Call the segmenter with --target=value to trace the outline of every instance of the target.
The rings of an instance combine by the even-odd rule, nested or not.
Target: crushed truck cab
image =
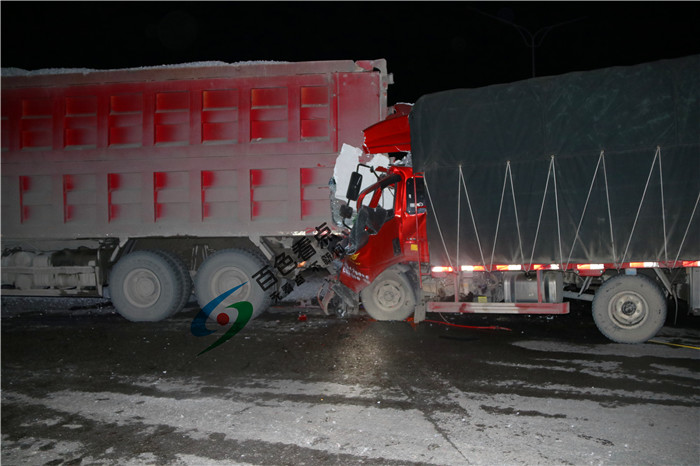
[[[535,314],[567,314],[571,299],[590,302],[594,321],[603,335],[620,343],[641,343],[653,337],[667,320],[667,301],[687,301],[689,313],[700,314],[700,188],[699,93],[700,55],[633,66],[573,73],[475,89],[459,89],[422,96],[414,105],[396,105],[393,115],[365,129],[361,160],[356,164],[342,209],[346,236],[334,250],[343,261],[336,280],[322,301],[324,309],[357,310],[360,305],[376,320],[403,320],[411,316],[419,323],[427,312]],[[371,154],[386,154],[391,163],[378,167],[367,165]],[[360,176],[376,176],[376,182],[358,192]]]

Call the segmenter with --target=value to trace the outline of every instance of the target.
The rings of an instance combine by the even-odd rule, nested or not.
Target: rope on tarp
[[[459,171],[459,176],[466,195],[466,198],[469,209],[478,247],[479,247],[480,257],[481,255],[482,264],[486,264],[481,243],[477,227],[473,210],[464,175],[463,174],[462,167],[460,164]]]
[[[663,225],[664,241],[664,258],[667,263],[668,261],[667,238],[666,219],[665,211],[664,192],[662,166],[661,154],[660,151],[660,146],[657,146],[657,151],[659,154],[659,173],[660,181],[661,199],[662,221]]]
[[[457,190],[457,220],[456,255],[456,263],[458,269],[461,265],[460,256],[460,237],[461,203],[461,193],[460,188],[459,177],[458,175]],[[454,270],[458,278],[460,270]],[[462,167],[460,163],[459,169],[460,174]]]
[[[521,263],[524,262],[524,257],[522,241],[517,210],[517,205],[515,195],[515,191],[512,176],[511,164],[509,160],[506,165],[506,170],[504,176],[504,180],[498,216],[490,263],[490,267],[492,270],[493,265],[497,240],[505,194],[506,185],[510,179],[510,182],[515,214],[516,226],[519,243],[519,249],[521,256]]]
[[[431,210],[434,216],[436,225],[439,233],[446,256],[449,262],[450,267],[454,268],[448,252],[440,224],[438,219],[437,214],[430,192],[428,184],[427,176],[424,176],[423,181],[424,179],[424,184],[430,205]]]
[[[625,250],[620,263],[624,263],[627,256],[628,250],[632,240],[643,204],[650,182],[657,159],[658,159],[660,165],[660,159],[661,155],[659,146],[657,146],[656,152],[650,168],[646,183],[644,189],[637,211],[633,225],[631,229],[630,233]],[[664,226],[664,244],[666,244],[666,232]],[[663,185],[662,187],[662,196],[663,194]],[[663,209],[663,202],[662,204],[662,211]]]
[[[537,226],[532,246],[532,250],[529,264],[530,268],[532,267],[537,240],[539,233],[547,194],[549,187],[550,176],[553,178],[554,191],[556,211],[558,236],[559,242],[559,246],[560,266],[563,259],[563,256],[561,246],[561,233],[558,203],[558,195],[556,182],[555,159],[554,155],[552,155],[549,167],[539,214]]]
[[[617,262],[617,258],[616,254],[614,237],[613,222],[612,214],[610,204],[609,188],[607,174],[606,166],[604,156],[604,151],[601,151],[603,173],[605,188],[606,200],[608,212],[608,216],[610,231],[611,243],[613,259],[614,262]]]
[[[572,243],[569,255],[567,259],[565,270],[568,269],[571,259],[576,243],[579,237],[579,233],[588,205],[595,181],[602,161],[604,162],[604,153],[605,152],[601,151],[592,179],[588,192],[582,213]],[[607,178],[606,180],[606,193],[607,191]],[[609,208],[609,202],[608,204],[608,210]]]
[[[700,190],[699,190],[693,210],[691,214],[682,240],[677,254],[674,262],[674,266],[676,264],[680,256],[682,248],[686,239],[692,221],[695,215],[698,205],[700,201]]]

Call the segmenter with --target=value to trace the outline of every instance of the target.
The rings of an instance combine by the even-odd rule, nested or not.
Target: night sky
[[[389,89],[389,103],[414,102],[422,94],[453,88],[481,86],[529,78],[533,75],[529,34],[535,34],[535,74],[541,76],[700,54],[696,2],[346,2],[1,2],[2,12],[2,66],[32,70],[44,68],[82,68],[109,69],[204,61],[236,62],[254,60],[292,61],[385,58],[396,83]]]

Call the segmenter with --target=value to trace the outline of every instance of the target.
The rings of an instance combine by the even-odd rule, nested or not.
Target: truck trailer
[[[327,257],[310,241],[330,219],[328,183],[339,148],[345,143],[360,145],[363,128],[387,116],[387,90],[391,80],[384,59],[367,61],[203,63],[105,71],[85,70],[50,70],[18,74],[2,70],[2,295],[47,296],[109,296],[119,313],[131,321],[158,321],[181,310],[194,291],[201,306],[238,285],[243,285],[229,300],[251,302],[256,316],[275,298],[302,280],[304,269],[327,266]]]
[[[638,343],[652,338],[665,323],[668,302],[686,301],[692,314],[700,312],[700,55],[632,66],[571,73],[473,89],[460,89],[425,95],[413,105],[397,105],[393,114],[364,131],[363,157],[385,153],[393,163],[377,168],[358,162],[347,186],[336,186],[346,204],[334,210],[335,222],[345,228],[346,237],[335,249],[343,264],[322,301],[324,308],[356,313],[360,304],[376,320],[403,320],[413,315],[416,324],[425,319],[426,312],[447,313],[567,314],[572,300],[590,301],[595,324],[604,335],[615,342]],[[360,192],[360,185],[369,177],[375,182]]]

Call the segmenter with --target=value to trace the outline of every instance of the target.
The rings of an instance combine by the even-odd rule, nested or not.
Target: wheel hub
[[[223,268],[216,273],[212,281],[213,290],[215,295],[219,295],[245,282],[249,282],[247,275],[242,271],[234,267],[227,268]],[[250,283],[247,283],[233,294],[229,299],[238,301],[246,299],[249,293]]]
[[[386,309],[393,309],[398,308],[402,300],[402,296],[401,291],[398,285],[392,282],[384,282],[377,290],[377,300],[380,305]]]
[[[636,293],[630,292],[621,292],[610,302],[609,312],[611,317],[615,323],[626,328],[638,326],[646,319],[648,306],[646,304],[642,296]]]
[[[134,306],[142,308],[147,308],[153,306],[158,300],[161,294],[161,285],[157,275],[151,270],[144,268],[139,268],[133,270],[129,273],[124,281],[124,294],[129,303]]]

